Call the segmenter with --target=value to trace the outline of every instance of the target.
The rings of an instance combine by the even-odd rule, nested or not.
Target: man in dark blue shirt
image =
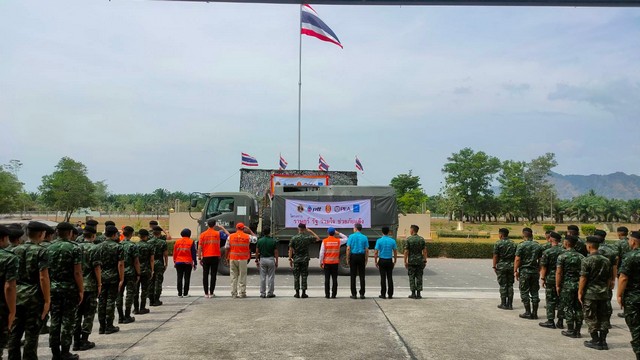
[[[354,233],[350,235],[347,241],[347,248],[346,257],[350,267],[351,293],[350,299],[357,299],[356,284],[356,276],[359,276],[360,282],[360,298],[365,299],[365,270],[368,259],[368,238],[361,233],[362,227],[361,223],[354,226]]]

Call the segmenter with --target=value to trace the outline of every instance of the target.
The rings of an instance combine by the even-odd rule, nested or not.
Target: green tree
[[[400,174],[391,179],[390,186],[395,188],[399,211],[404,214],[422,212],[423,205],[427,200],[427,196],[422,189],[419,176],[412,175],[411,169],[408,174]]]
[[[626,205],[627,217],[630,221],[637,222],[639,221],[640,217],[640,199],[631,199],[633,200],[628,200]]]
[[[64,221],[68,221],[73,211],[81,207],[88,207],[93,205],[96,200],[94,194],[95,186],[90,180],[87,175],[87,169],[85,165],[68,157],[63,157],[58,163],[55,170],[52,174],[43,176],[42,180],[42,184],[39,188],[43,202],[51,208],[65,213]]]
[[[484,215],[481,210],[488,207],[484,203],[487,199],[493,196],[493,191],[491,188],[491,184],[500,168],[500,160],[481,151],[475,152],[469,148],[465,148],[447,158],[448,162],[444,166],[442,171],[445,175],[446,186],[450,196],[456,199],[455,202],[462,202],[462,206],[460,219],[465,219],[475,221],[480,221]]]
[[[9,213],[15,211],[20,207],[23,190],[23,184],[18,179],[16,175],[12,172],[5,170],[5,167],[0,167],[0,213]]]
[[[508,160],[503,162],[502,167],[502,171],[498,177],[498,180],[501,186],[501,190],[499,198],[503,214],[508,222],[519,222],[521,217],[525,215],[527,198],[530,196],[528,187],[525,179],[526,163],[521,161],[516,161]]]

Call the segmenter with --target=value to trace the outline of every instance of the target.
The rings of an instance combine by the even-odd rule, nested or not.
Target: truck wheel
[[[350,275],[350,269],[349,265],[346,260],[346,247],[342,246],[344,247],[341,247],[340,261],[339,263],[338,274],[342,276],[349,275]]]
[[[222,248],[221,251],[221,256],[219,261],[218,268],[217,270],[220,275],[224,275],[226,276],[230,275],[230,270],[229,265],[226,260],[226,249]]]

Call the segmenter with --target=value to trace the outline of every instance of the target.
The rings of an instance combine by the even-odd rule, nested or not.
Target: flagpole
[[[298,105],[298,170],[301,170],[301,84],[302,86],[301,79],[301,70],[302,38],[302,3],[300,6],[300,12],[299,17],[300,15],[299,32],[299,81],[298,86],[299,84]]]

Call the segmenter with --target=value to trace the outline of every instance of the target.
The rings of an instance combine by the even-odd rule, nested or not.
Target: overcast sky
[[[345,49],[310,37],[303,38],[302,168],[315,170],[321,153],[333,170],[355,170],[354,159],[358,154],[366,170],[360,184],[387,184],[394,175],[412,170],[421,177],[426,193],[437,194],[443,179],[441,169],[448,156],[467,146],[503,159],[529,160],[550,151],[556,153],[559,166],[554,170],[563,174],[603,174],[619,171],[640,173],[640,8],[420,7],[314,6],[322,19],[334,30]],[[175,191],[235,191],[238,186],[241,151],[255,155],[262,168],[276,168],[280,152],[294,170],[297,166],[297,106],[299,7],[295,5],[270,5],[114,0],[5,0],[0,3],[0,164],[16,158],[25,163],[19,175],[29,191],[35,190],[61,157],[68,156],[86,164],[92,181],[105,180],[115,193],[150,192],[160,187]]]

